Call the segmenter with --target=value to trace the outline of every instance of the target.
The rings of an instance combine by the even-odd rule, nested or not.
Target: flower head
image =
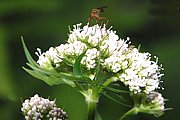
[[[39,120],[47,118],[47,119],[52,120],[60,119],[63,120],[67,119],[67,115],[65,111],[64,112],[61,108],[57,108],[55,102],[56,101],[50,101],[49,99],[45,99],[41,97],[40,98],[37,94],[35,95],[29,99],[26,99],[22,105],[21,111],[22,111],[24,115],[26,120]]]
[[[152,92],[145,96],[145,99],[142,99],[142,103],[140,105],[138,109],[138,112],[146,113],[148,114],[152,114],[157,117],[161,116],[164,112],[164,111],[169,109],[165,109],[165,108],[164,104],[165,100],[162,96],[163,95],[157,92]]]
[[[85,53],[81,61],[82,66],[84,67],[85,73],[91,71],[94,76],[96,68],[99,63],[103,71],[112,72],[114,76],[112,77],[117,77],[118,80],[124,83],[124,85],[128,86],[130,91],[134,92],[136,94],[140,92],[143,92],[147,94],[159,88],[160,78],[164,75],[160,73],[162,67],[157,65],[157,61],[151,60],[151,53],[144,53],[140,52],[137,48],[130,47],[130,38],[124,39],[119,38],[115,31],[111,30],[111,28],[107,29],[105,26],[99,26],[98,24],[93,26],[86,25],[82,27],[82,23],[74,25],[72,30],[69,35],[68,42],[59,46],[55,47],[51,47],[47,52],[38,54],[39,58],[37,62],[42,68],[52,69],[52,68],[56,69],[61,67],[62,63],[65,63],[68,67],[67,61],[73,65],[80,54]],[[60,69],[62,73],[63,72],[68,72]],[[92,76],[91,74],[86,76]],[[71,72],[73,71],[68,71]]]
[[[150,106],[154,106],[150,108],[157,110],[162,111],[166,110],[165,109],[164,104],[165,104],[164,101],[165,101],[163,97],[162,98],[162,94],[156,92],[153,92],[149,93],[147,97],[147,101],[149,105]]]

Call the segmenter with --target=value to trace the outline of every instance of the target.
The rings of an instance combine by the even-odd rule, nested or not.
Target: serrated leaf
[[[33,59],[30,54],[27,48],[22,36],[21,35],[21,39],[23,47],[26,57],[28,61],[31,65],[36,66],[38,65]]]

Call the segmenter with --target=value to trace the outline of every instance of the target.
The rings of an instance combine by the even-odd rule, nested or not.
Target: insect
[[[108,7],[106,6],[102,6],[104,7],[100,7],[98,8],[92,9],[90,16],[88,19],[88,22],[92,21],[94,18],[96,21],[96,25],[98,22],[98,20],[101,20],[101,27],[103,23],[102,19],[103,20],[106,20],[106,24],[105,25],[107,26],[109,19],[105,17],[101,17],[100,14],[105,11],[103,10]]]

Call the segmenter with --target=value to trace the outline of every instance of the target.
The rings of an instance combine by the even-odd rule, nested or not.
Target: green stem
[[[114,82],[114,77],[112,77],[108,79],[101,85],[105,87],[106,87],[110,85],[110,84]],[[99,90],[99,93],[103,92],[103,88],[104,89],[102,86]]]
[[[124,120],[125,117],[136,114],[138,113],[138,109],[139,108],[135,107],[133,108],[128,111],[122,116],[118,119],[120,120]]]
[[[88,103],[88,120],[95,120],[96,112],[96,110],[97,102],[91,101],[89,102]]]
[[[82,93],[85,97],[87,105],[88,111],[87,110],[88,114],[88,120],[95,120],[96,114],[96,107],[98,102],[99,96],[99,95],[96,88],[90,88],[86,91],[82,92]]]
[[[114,82],[114,77],[112,77],[108,79],[101,85],[105,86],[108,86],[112,83]]]

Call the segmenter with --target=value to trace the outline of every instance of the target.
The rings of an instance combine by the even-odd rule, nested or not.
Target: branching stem
[[[135,107],[133,108],[128,111],[122,116],[117,120],[124,120],[125,117],[136,114],[138,113],[138,109],[139,108]]]

